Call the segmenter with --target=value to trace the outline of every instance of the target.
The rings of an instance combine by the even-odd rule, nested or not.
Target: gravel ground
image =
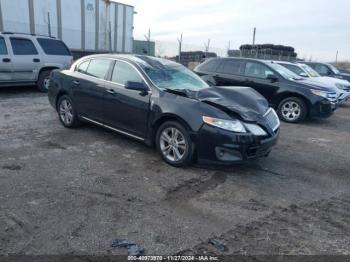
[[[280,140],[269,157],[245,164],[225,168],[217,167],[194,166],[184,169],[173,168],[164,163],[153,149],[128,138],[91,125],[86,125],[74,130],[65,129],[59,122],[55,111],[50,107],[46,96],[29,88],[1,88],[0,96],[0,254],[16,253],[27,254],[92,254],[96,255],[127,254],[125,249],[110,248],[113,239],[127,239],[135,242],[145,248],[145,254],[161,255],[172,254],[246,254],[251,255],[292,254],[319,255],[350,254],[350,144],[350,104],[343,105],[331,118],[324,120],[310,120],[299,125],[282,124]]]

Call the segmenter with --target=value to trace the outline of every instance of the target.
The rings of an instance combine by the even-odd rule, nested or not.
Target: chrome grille
[[[265,113],[264,118],[268,126],[274,131],[275,131],[279,128],[280,124],[279,118],[278,118],[277,114],[273,108],[269,108],[269,110]]]

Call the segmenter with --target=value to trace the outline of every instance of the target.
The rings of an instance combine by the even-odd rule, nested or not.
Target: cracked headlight
[[[246,130],[241,121],[237,120],[228,120],[220,119],[204,116],[203,117],[203,122],[209,125],[217,127],[225,130],[242,133],[246,133]]]

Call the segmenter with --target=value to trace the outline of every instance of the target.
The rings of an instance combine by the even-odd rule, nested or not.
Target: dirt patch
[[[224,183],[226,181],[227,175],[219,172],[218,171],[208,179],[204,180],[201,177],[188,180],[173,189],[168,191],[165,198],[166,201],[185,201],[199,196],[206,192],[215,188],[220,184]]]
[[[2,166],[2,170],[3,169],[14,171],[17,171],[22,169],[22,166],[15,164],[6,164]]]
[[[326,200],[317,201],[310,204],[298,206],[294,204],[286,208],[281,208],[271,214],[256,221],[244,225],[240,225],[215,238],[220,243],[226,247],[225,251],[221,251],[213,246],[209,240],[203,242],[191,249],[180,252],[180,254],[208,254],[219,255],[236,254],[240,255],[253,254],[269,255],[280,254],[285,255],[294,254],[300,254],[304,255],[313,254],[329,254],[329,250],[332,250],[332,254],[350,254],[350,203],[349,196],[342,196],[341,198],[336,197]]]
[[[56,142],[52,141],[47,141],[44,143],[44,147],[50,149],[55,149],[66,150],[66,147]]]

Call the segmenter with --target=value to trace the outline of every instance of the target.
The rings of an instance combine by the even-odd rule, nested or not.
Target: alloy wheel
[[[67,125],[69,125],[72,123],[73,119],[73,108],[71,104],[67,99],[63,99],[60,104],[59,111],[60,117],[63,123]]]
[[[299,104],[293,101],[288,101],[284,103],[281,108],[281,113],[283,117],[287,120],[292,121],[294,121],[300,117],[301,113],[301,108]]]
[[[49,89],[50,81],[50,77],[49,76],[45,78],[43,82],[43,86],[46,87],[44,88],[48,90]]]
[[[162,153],[164,157],[168,159],[169,161],[174,162],[180,161],[184,156],[186,152],[188,146],[185,138],[181,131],[174,127],[168,127],[163,130],[160,137],[160,148]]]

